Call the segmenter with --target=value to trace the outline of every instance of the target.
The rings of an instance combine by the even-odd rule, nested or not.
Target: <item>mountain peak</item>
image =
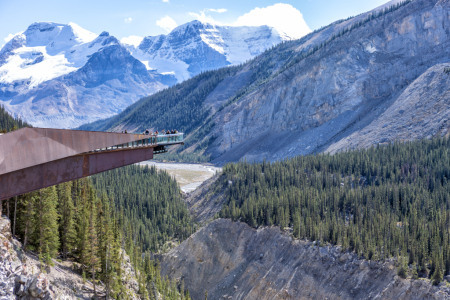
[[[84,43],[94,40],[97,35],[85,29],[74,23],[64,24],[52,22],[35,22],[28,27],[24,34],[26,38],[26,45],[30,47],[42,46],[46,46],[50,44],[54,46],[58,44],[62,46],[72,45]]]
[[[169,34],[169,35],[173,34],[177,32],[186,31],[192,28],[192,29],[197,30],[199,29],[214,28],[215,26],[209,23],[203,22],[197,20],[193,20],[193,21],[183,24],[173,29]]]
[[[52,31],[55,27],[60,26],[67,26],[64,24],[52,22],[34,22],[29,26],[25,32],[25,33],[34,31],[38,30],[42,32],[47,31]]]

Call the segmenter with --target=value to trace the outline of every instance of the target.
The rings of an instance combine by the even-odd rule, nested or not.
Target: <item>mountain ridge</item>
[[[149,36],[145,37],[138,46],[128,44],[128,48],[133,55],[150,67],[155,68],[161,73],[173,72],[180,82],[202,72],[227,66],[241,64],[280,42],[291,39],[290,37],[274,28],[265,25],[252,27],[246,26],[219,26],[195,20],[174,28],[168,35]]]

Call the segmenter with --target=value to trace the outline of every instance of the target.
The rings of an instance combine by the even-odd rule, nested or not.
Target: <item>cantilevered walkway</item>
[[[72,130],[33,128],[24,128],[0,136],[0,201],[15,196],[43,188],[124,166],[151,159],[156,154],[166,152],[165,146],[183,143],[183,133],[164,135],[151,135],[104,132],[95,132]]]

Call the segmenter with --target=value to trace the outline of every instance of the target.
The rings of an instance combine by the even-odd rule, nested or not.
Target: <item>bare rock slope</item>
[[[450,289],[431,286],[429,282],[418,280],[405,280],[397,277],[393,262],[378,263],[359,260],[354,254],[341,252],[339,247],[319,247],[310,242],[294,240],[288,235],[283,233],[276,227],[253,229],[244,223],[238,223],[223,219],[218,219],[200,230],[162,258],[161,267],[163,276],[167,275],[171,278],[183,279],[193,299],[203,299],[206,290],[208,294],[208,299],[450,299]]]
[[[220,175],[218,174],[205,181],[197,188],[193,191],[185,195],[184,200],[188,206],[191,214],[195,216],[196,221],[204,224],[207,222],[212,220],[217,213],[219,213],[226,199],[224,193],[224,189],[219,191],[213,190],[214,182],[218,179]]]
[[[11,230],[11,221],[6,217],[1,215],[0,220],[0,299],[4,300],[9,299],[38,300],[63,299],[67,300],[78,299],[93,299],[94,296],[92,283],[89,281],[84,282],[80,273],[75,270],[74,264],[68,261],[64,262],[53,260],[54,267],[44,267],[45,272],[42,271],[38,256],[28,251],[23,251],[21,243],[12,237]],[[131,264],[130,258],[124,252],[122,264],[122,281],[125,287],[123,297],[126,299],[136,300],[141,298],[137,295],[139,288],[136,277],[136,273]],[[103,297],[105,296],[104,290],[105,286],[97,284],[97,290],[98,296]]]
[[[208,150],[218,162],[238,160],[243,157],[252,160],[260,161],[264,158],[271,160],[323,151],[332,152],[343,149],[357,147],[366,147],[372,144],[396,139],[405,140],[428,137],[448,130],[449,97],[448,91],[450,80],[444,71],[450,61],[450,0],[417,0],[367,22],[332,40],[311,55],[294,64],[269,81],[226,108],[215,116],[214,142]],[[316,34],[306,42],[294,49],[292,57],[300,53],[310,44],[321,44],[328,31],[335,32],[339,26],[345,28],[358,21],[351,19]]]

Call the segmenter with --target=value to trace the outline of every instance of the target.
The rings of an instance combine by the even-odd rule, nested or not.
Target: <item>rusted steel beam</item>
[[[127,148],[109,151],[76,155],[37,165],[0,175],[0,201],[22,194],[65,182],[85,177],[102,172],[147,160],[152,159],[154,147],[141,147],[137,148]]]
[[[0,174],[4,174],[33,166],[84,153],[98,149],[106,148],[120,144],[141,140],[150,136],[139,134],[127,134],[107,132],[96,132],[72,130],[37,128],[23,128],[0,136]]]

